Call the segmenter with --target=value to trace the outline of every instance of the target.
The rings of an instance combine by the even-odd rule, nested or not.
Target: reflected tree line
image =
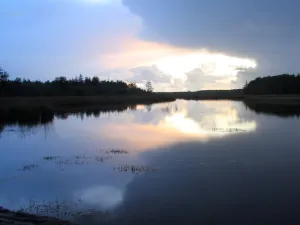
[[[37,110],[26,111],[20,110],[11,110],[7,113],[1,113],[0,122],[0,135],[4,131],[16,131],[11,128],[16,126],[21,129],[20,132],[32,132],[36,128],[43,127],[48,130],[53,122],[55,118],[64,120],[71,116],[75,116],[82,119],[92,117],[98,118],[102,115],[113,113],[121,113],[128,110],[136,110],[137,105],[131,105],[127,106],[111,106],[104,108],[100,108],[80,110],[69,112],[63,111],[59,112],[55,112],[41,109]]]
[[[295,117],[299,118],[300,116],[300,105],[290,105],[270,104],[260,103],[249,101],[244,101],[244,106],[245,104],[246,108],[251,110],[257,113],[258,114],[263,114],[274,115],[282,117]]]
[[[83,120],[83,119],[91,117],[97,118],[102,115],[114,113],[121,113],[128,110],[136,110],[137,105],[131,105],[127,106],[112,106],[109,108],[100,108],[80,110],[69,112],[64,111],[58,112],[48,111],[42,110],[28,111],[24,111],[12,110],[5,114],[1,114],[0,121],[0,136],[3,131],[9,132],[11,131],[13,132],[16,127],[21,129],[19,131],[25,135],[25,133],[32,133],[35,129],[43,127],[46,130],[50,130],[53,122],[55,118],[64,120],[71,116],[75,116]],[[300,105],[285,105],[285,106],[273,104],[268,104],[252,102],[244,102],[246,108],[260,114],[261,113],[272,115],[276,115],[282,117],[300,117]],[[175,104],[174,108],[166,107],[162,107],[162,112],[170,113],[171,111],[175,113],[178,109]],[[151,105],[146,105],[147,111],[151,111]]]

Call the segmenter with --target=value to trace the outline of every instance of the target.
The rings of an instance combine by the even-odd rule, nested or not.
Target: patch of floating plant
[[[124,165],[118,165],[114,167],[114,170],[121,172],[130,172],[135,174],[151,172],[154,172],[160,169],[158,168],[150,167],[146,166],[136,165],[126,164],[122,164]]]
[[[28,201],[30,202],[19,210],[21,212],[33,214],[43,216],[49,216],[59,218],[69,218],[75,216],[80,215],[84,213],[82,209],[80,209],[81,201],[79,198],[76,202],[71,202],[61,201],[55,200],[57,201],[44,201],[40,202],[38,201]]]
[[[60,158],[60,156],[44,156],[43,159],[46,160],[51,161],[56,160]]]
[[[107,156],[108,155],[104,156],[76,156],[73,158],[66,159],[60,158],[60,159],[55,161],[55,163],[59,165],[66,164],[75,164],[80,165],[94,163],[102,163],[107,160],[112,158],[112,156]]]
[[[27,164],[29,165],[25,165],[19,170],[22,171],[29,171],[39,168],[39,165],[35,164]]]
[[[213,128],[210,130],[217,132],[244,132],[247,130],[236,128]]]
[[[120,149],[113,149],[109,150],[106,150],[106,153],[119,154],[126,154],[130,153],[126,150]]]
[[[129,151],[128,151],[124,149],[100,149],[101,152],[105,152],[107,154],[114,154],[116,155],[121,154],[119,155],[124,154],[129,154]]]
[[[16,132],[18,130],[15,129],[10,128],[3,130],[3,132]]]
[[[80,165],[94,163],[101,163],[105,162],[105,161],[113,158],[112,154],[113,155],[122,155],[129,154],[129,151],[128,151],[124,149],[99,149],[102,153],[102,155],[87,156],[88,155],[79,155],[70,157],[56,156],[45,156],[41,159],[48,161],[53,161],[55,164],[60,165],[64,165],[62,164],[68,165],[73,164]]]

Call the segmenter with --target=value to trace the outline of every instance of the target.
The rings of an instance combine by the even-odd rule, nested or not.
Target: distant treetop
[[[296,75],[292,74],[293,75],[287,74],[282,74],[282,75],[263,77],[259,77],[245,85],[244,89],[243,89],[245,94],[261,95],[284,94],[300,94],[300,74]]]
[[[137,87],[136,83],[127,83],[123,81],[113,81],[101,80],[95,76],[91,78],[89,77],[84,77],[80,74],[79,76],[68,80],[65,76],[57,77],[52,81],[48,81],[44,82],[40,81],[32,81],[28,79],[17,78],[14,80],[8,80],[8,73],[1,68],[0,69],[0,95],[9,97],[10,96],[88,96],[97,95],[140,94],[145,94],[149,93],[145,90]]]

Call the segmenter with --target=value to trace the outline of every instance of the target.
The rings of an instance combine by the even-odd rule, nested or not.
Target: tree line
[[[153,91],[152,84],[148,82],[145,90],[139,87],[133,82],[128,83],[120,80],[115,81],[101,80],[97,76],[91,77],[84,77],[81,74],[77,77],[70,79],[63,76],[54,78],[54,80],[42,82],[43,81],[32,81],[28,79],[15,78],[14,80],[10,79],[8,73],[0,67],[0,96],[6,97],[25,96],[23,97],[38,96],[83,96],[102,95],[106,95],[143,94],[148,94]]]
[[[265,94],[269,95],[278,94],[300,94],[300,74],[296,75],[292,74],[284,74],[280,75],[264,77],[259,77],[252,81],[246,84],[243,90],[244,94],[261,95]]]

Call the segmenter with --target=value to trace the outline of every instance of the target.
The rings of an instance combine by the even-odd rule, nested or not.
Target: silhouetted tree
[[[78,81],[81,85],[84,81],[83,80],[83,76],[84,75],[80,74],[78,80]]]
[[[146,94],[146,91],[142,89],[137,87],[136,83],[127,83],[123,81],[113,81],[101,80],[97,77],[89,78],[91,77],[85,77],[84,80],[82,75],[76,78],[68,79],[65,76],[57,77],[52,81],[40,82],[42,81],[32,81],[28,79],[22,78],[24,79],[18,78],[14,80],[9,80],[7,72],[6,72],[1,69],[1,74],[0,87],[2,91],[2,96],[69,96],[78,96],[107,95],[111,95],[130,94],[139,95]],[[3,89],[5,83],[6,88]]]
[[[128,87],[131,88],[137,88],[137,85],[134,83],[132,82],[128,84]]]
[[[244,86],[244,90],[246,87],[247,89],[248,83],[247,79]]]
[[[22,81],[21,78],[17,77],[14,82],[17,84],[21,84]]]
[[[98,84],[100,80],[99,77],[94,76],[92,79],[92,84],[94,85]]]
[[[153,93],[151,92],[153,92],[153,88],[151,83],[149,80],[146,84],[146,88],[147,92]]]
[[[52,82],[59,84],[66,84],[67,82],[67,78],[62,76],[60,77],[56,77],[54,81]]]
[[[85,77],[85,81],[84,79],[85,84],[91,84],[92,82],[91,78],[87,77]]]
[[[5,85],[7,84],[9,76],[7,72],[5,71],[0,67],[0,97],[2,92],[2,91]]]

